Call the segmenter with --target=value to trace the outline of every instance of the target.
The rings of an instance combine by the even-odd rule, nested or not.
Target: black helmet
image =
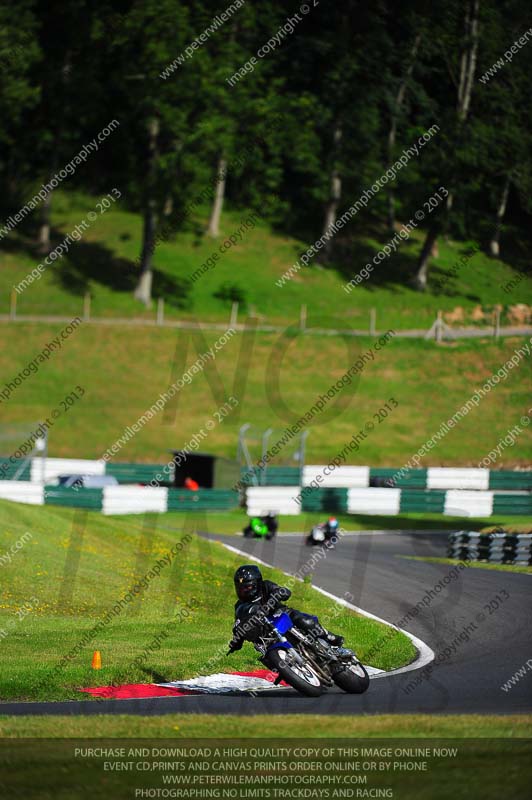
[[[236,570],[234,577],[235,588],[239,600],[247,602],[253,602],[261,598],[263,578],[259,568],[255,565],[243,565]]]

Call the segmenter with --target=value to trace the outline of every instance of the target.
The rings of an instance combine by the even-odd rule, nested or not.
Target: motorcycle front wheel
[[[283,680],[303,695],[314,697],[320,696],[324,691],[319,678],[311,667],[305,664],[299,664],[290,658],[289,651],[280,648],[272,651],[267,655],[268,666],[277,671]]]
[[[360,663],[355,661],[347,664],[340,670],[334,673],[332,677],[337,686],[347,693],[363,693],[369,688],[369,677],[367,671]]]

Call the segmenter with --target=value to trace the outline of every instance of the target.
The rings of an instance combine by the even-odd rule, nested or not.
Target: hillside
[[[327,463],[369,422],[374,426],[347,456],[347,463],[399,467],[413,455],[517,349],[526,342],[522,339],[460,341],[451,345],[393,338],[376,353],[374,339],[351,339],[348,346],[341,337],[258,334],[235,334],[206,366],[113,455],[116,461],[166,462],[170,448],[180,448],[203,428],[200,449],[235,457],[238,427],[250,421],[262,432],[272,426],[276,434],[303,415],[363,354],[373,353],[373,361],[367,354],[362,371],[308,424],[306,463]],[[31,422],[48,417],[79,384],[86,393],[55,420],[49,434],[49,455],[98,458],[178,379],[219,336],[211,331],[195,343],[188,331],[81,324],[48,360],[1,403],[2,422]],[[526,358],[501,381],[420,461],[420,466],[477,465],[530,407],[530,364]],[[0,386],[14,379],[61,330],[62,324],[2,324],[3,354]],[[493,469],[527,464],[530,453],[530,429],[525,429],[512,446],[504,448]],[[240,403],[225,416],[217,412],[232,394]],[[292,453],[289,447],[279,454],[280,463]]]
[[[193,230],[177,234],[155,250],[155,294],[164,296],[167,318],[208,320],[228,324],[231,302],[215,296],[228,283],[245,296],[239,319],[252,325],[251,312],[263,321],[288,325],[299,319],[301,303],[308,305],[308,324],[326,327],[367,327],[370,308],[377,308],[377,329],[429,328],[439,307],[471,324],[472,311],[532,300],[531,284],[502,262],[488,259],[480,250],[459,270],[455,264],[471,243],[442,242],[429,293],[419,293],[397,282],[413,262],[421,245],[416,234],[348,295],[341,287],[387,239],[382,232],[357,233],[353,244],[360,257],[350,268],[324,269],[315,265],[301,270],[280,288],[276,283],[308,244],[278,235],[261,223],[244,231],[240,240],[203,274],[201,265],[249,215],[228,211],[223,216],[223,235],[217,241],[201,236],[206,214],[198,213]],[[44,418],[78,385],[86,390],[76,406],[58,418],[50,432],[50,455],[100,457],[143,412],[219,337],[211,331],[201,337],[179,330],[92,325],[81,324],[55,354],[2,402],[2,422],[30,422]],[[271,426],[278,431],[301,416],[363,354],[375,349],[372,337],[349,340],[327,336],[293,336],[289,333],[236,334],[216,356],[215,368],[209,365],[169,405],[121,448],[116,460],[143,460],[164,463],[170,448],[183,446],[233,393],[240,404],[223,419],[216,419],[201,448],[233,457],[239,427],[248,421],[262,431]],[[368,420],[376,423],[371,432],[349,456],[349,463],[401,466],[521,344],[520,340],[472,340],[445,344],[391,338],[374,359],[366,361],[357,381],[342,388],[342,397],[308,426],[307,461],[329,461]],[[93,316],[154,317],[132,298],[141,225],[140,217],[111,205],[68,251],[17,297],[18,313],[61,314],[72,317],[81,312],[84,291],[91,291]],[[530,372],[524,362],[427,455],[421,465],[477,464],[529,408]],[[62,329],[61,323],[2,323],[1,387],[14,379]],[[0,302],[7,311],[9,290],[40,262],[19,231],[3,244],[9,248],[0,273]],[[54,242],[60,242],[96,205],[96,198],[56,192],[53,206]],[[527,432],[499,458],[496,467],[525,465],[529,448]],[[397,404],[385,418],[372,418],[391,397]],[[503,291],[508,282],[519,280],[513,290]],[[292,458],[287,448],[280,461]]]
[[[421,294],[404,283],[414,271],[423,233],[418,229],[372,272],[371,276],[348,293],[342,289],[390,239],[388,232],[367,219],[353,221],[332,267],[326,269],[312,261],[281,286],[276,284],[310,244],[275,232],[251,211],[225,210],[220,238],[214,240],[204,236],[208,209],[202,208],[186,229],[159,243],[154,255],[154,297],[164,297],[167,318],[228,321],[233,297],[240,297],[240,316],[250,313],[266,323],[289,324],[299,320],[301,305],[306,304],[309,326],[368,329],[370,308],[377,309],[377,329],[430,328],[438,308],[451,315],[449,319],[459,323],[491,322],[493,305],[503,305],[502,324],[522,319],[515,307],[518,303],[532,304],[532,281],[522,277],[525,262],[513,256],[510,264],[489,258],[480,250],[469,259],[467,255],[474,243],[442,240],[429,277],[429,291]],[[81,313],[85,291],[92,295],[93,316],[154,316],[154,309],[147,312],[131,295],[137,279],[142,225],[140,216],[123,210],[117,201],[92,222],[79,241],[70,244],[68,251],[17,296],[18,313],[75,315]],[[19,229],[2,242],[0,281],[0,312],[8,312],[11,291],[43,260],[36,254],[27,235]],[[53,247],[57,246],[97,205],[100,198],[56,191],[53,202]],[[237,242],[221,254],[218,250],[231,235]]]

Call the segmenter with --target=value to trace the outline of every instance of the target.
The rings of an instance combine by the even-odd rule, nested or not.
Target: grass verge
[[[170,738],[233,737],[243,739],[251,738],[284,737],[290,738],[301,736],[324,739],[345,737],[366,738],[429,738],[433,737],[496,738],[524,738],[532,736],[532,715],[465,715],[393,714],[373,716],[311,715],[255,715],[251,716],[174,714],[160,716],[101,715],[86,717],[59,716],[55,717],[18,717],[0,716],[0,738],[44,737],[57,738],[93,737],[97,731],[98,737],[152,738]]]
[[[249,445],[253,462],[260,460],[260,435],[272,426],[271,447],[281,436],[283,430],[302,418],[365,353],[362,371],[331,398],[307,425],[306,463],[326,464],[351,443],[346,462],[401,468],[479,388],[526,342],[522,339],[459,341],[448,344],[393,338],[375,354],[376,339],[237,332],[226,343],[154,418],[145,417],[138,431],[116,450],[113,460],[167,463],[170,448],[180,449],[197,434],[202,450],[235,458],[239,427],[250,421],[257,438]],[[55,417],[49,432],[50,456],[99,458],[137,422],[169,386],[186,372],[222,335],[211,331],[198,340],[196,331],[82,324],[41,364],[37,374],[29,373],[2,405],[3,423],[23,423]],[[419,466],[476,466],[529,408],[531,382],[525,359],[500,383],[421,459]],[[3,344],[0,387],[14,380],[64,328],[63,324],[1,323]],[[530,431],[524,431],[496,462],[497,469],[530,464]],[[79,384],[86,392],[66,413],[55,415],[65,397]],[[283,446],[271,463],[292,464],[296,439]],[[239,403],[223,420],[216,413],[233,394]],[[13,453],[23,442],[14,440],[9,447]]]
[[[475,568],[495,570],[506,572],[522,573],[527,574],[532,574],[532,566],[501,564],[494,564],[486,562],[468,561],[468,567]],[[411,560],[423,561],[443,564],[454,565],[464,562],[457,559],[430,557],[398,556]]]
[[[502,524],[503,517],[477,518],[456,517],[440,514],[405,513],[400,515],[386,516],[336,514],[340,526],[346,531],[399,530],[442,531],[456,531],[466,528],[473,531],[485,526],[487,521],[497,524],[500,518]],[[240,536],[248,518],[244,510],[235,510],[226,512],[209,512],[207,516],[201,513],[169,512],[159,517],[159,524],[163,529],[167,526],[172,529],[181,529],[184,525],[191,526],[195,531]],[[299,515],[279,517],[280,523],[279,536],[286,532],[301,532],[302,538],[316,522],[327,517],[326,513],[313,512]],[[527,518],[515,516],[516,523],[522,520],[525,527]]]
[[[250,644],[229,659],[225,656],[233,622],[234,590],[232,576],[242,558],[190,532],[158,529],[157,519],[124,520],[90,512],[54,507],[34,507],[1,501],[0,506],[0,554],[8,551],[26,530],[32,536],[2,569],[0,592],[0,629],[2,656],[0,695],[2,699],[44,699],[83,698],[78,687],[113,684],[162,682],[220,671],[247,670],[258,667],[257,655]],[[323,623],[344,635],[348,644],[355,647],[361,659],[379,643],[371,664],[387,670],[410,662],[416,653],[409,639],[399,632],[389,637],[389,628],[333,604],[305,583],[295,584],[290,604],[317,614]],[[93,650],[101,650],[103,668],[97,673],[90,668]],[[265,576],[281,584],[287,577],[277,570],[264,569]],[[184,546],[173,559],[165,560],[178,541]],[[156,575],[155,564],[162,565]],[[132,587],[141,586],[135,595]]]

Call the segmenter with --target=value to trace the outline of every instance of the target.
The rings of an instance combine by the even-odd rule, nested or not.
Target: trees
[[[505,59],[487,82],[478,80],[526,29],[525,15],[520,0],[437,0],[429,6],[406,0],[400,11],[388,0],[369,5],[357,0],[308,7],[294,26],[284,26],[290,14],[279,0],[243,4],[223,25],[212,25],[220,10],[216,0],[184,4],[179,0],[146,0],[118,13],[112,0],[20,0],[15,23],[11,5],[0,0],[0,145],[0,183],[6,213],[16,211],[34,186],[46,181],[114,117],[121,127],[65,185],[94,190],[120,188],[124,206],[142,213],[141,246],[134,276],[136,298],[150,305],[157,243],[190,222],[192,210],[206,216],[205,233],[216,238],[222,229],[224,204],[253,208],[286,232],[312,241],[325,232],[403,150],[436,122],[440,132],[343,232],[330,239],[319,255],[326,266],[339,267],[350,246],[350,231],[368,223],[393,232],[397,217],[410,215],[442,184],[450,191],[448,204],[431,217],[413,279],[420,290],[428,288],[431,253],[440,233],[482,238],[495,256],[503,249],[505,222],[521,224],[529,212],[532,180],[529,87],[532,47],[526,45],[511,59]],[[41,248],[49,248],[51,193],[34,214]],[[271,46],[240,81],[227,81],[267,43]]]
[[[447,86],[443,96],[433,88],[433,95],[438,101],[438,116],[444,129],[429,168],[425,173],[429,185],[435,187],[437,182],[444,183],[450,191],[447,203],[434,220],[427,233],[419,258],[415,282],[419,289],[426,290],[431,252],[439,234],[450,226],[457,236],[468,235],[485,240],[493,256],[500,254],[500,239],[504,218],[514,186],[522,209],[529,207],[532,146],[530,131],[529,75],[532,62],[531,53],[526,48],[510,63],[501,58],[511,43],[523,33],[524,17],[521,5],[510,0],[498,5],[490,0],[470,0],[465,6],[447,5],[448,12],[454,9],[454,15],[439,15],[441,29],[438,37],[447,73]],[[487,69],[501,59],[504,67],[486,83],[479,80]],[[455,92],[455,110],[451,109],[450,91]],[[457,22],[462,13],[461,34]]]
[[[415,27],[412,41],[403,64],[401,64],[402,74],[391,104],[389,129],[387,139],[387,161],[389,166],[394,163],[398,123],[403,111],[407,89],[412,76],[422,38],[422,32]],[[396,215],[395,210],[395,194],[393,185],[388,188],[388,226],[391,237],[395,232]],[[420,26],[418,20],[413,20],[414,25]]]
[[[446,166],[442,168],[442,173],[446,171],[448,178],[448,192],[444,206],[437,211],[426,235],[419,258],[414,283],[419,290],[425,291],[427,286],[430,258],[442,229],[453,206],[454,192],[459,183],[459,176],[464,164],[460,164],[463,157],[467,162],[468,150],[464,143],[467,138],[467,123],[470,110],[475,77],[479,38],[479,14],[480,0],[467,0],[463,8],[463,21],[460,42],[458,74],[456,86],[456,107],[454,115],[447,115],[450,132],[446,142],[452,146],[446,148],[445,154]],[[455,62],[457,50],[455,50]]]
[[[23,0],[18,4],[16,18],[11,3],[1,0],[0,5],[0,187],[0,204],[6,215],[19,208],[24,200],[24,192],[31,183],[35,161],[32,157],[25,126],[29,115],[34,114],[40,98],[41,88],[31,71],[41,56],[37,35],[38,21],[34,12],[33,3],[28,0]]]
[[[484,227],[489,253],[494,257],[499,257],[501,250],[501,237],[509,200],[512,192],[518,197],[521,207],[530,210],[532,194],[532,111],[529,100],[530,92],[529,77],[532,66],[532,52],[524,47],[506,67],[490,81],[479,86],[479,105],[474,133],[476,143],[485,155],[484,163],[479,166],[483,173],[489,204],[486,209],[487,223]],[[509,45],[523,33],[521,7],[511,2],[501,6],[491,6],[486,9],[483,21],[485,27],[479,72],[491,66],[507,50]]]
[[[163,81],[160,74],[188,44],[190,33],[187,10],[176,0],[150,0],[134,6],[122,17],[120,26],[106,43],[106,58],[101,66],[106,94],[113,97],[119,109],[121,125],[127,132],[127,138],[123,144],[126,149],[126,174],[121,174],[128,186],[127,200],[130,206],[140,208],[143,220],[139,273],[134,296],[148,307],[151,303],[153,274],[153,255],[155,250],[158,224],[168,197],[168,174],[172,174],[174,182],[181,149],[176,143],[186,138],[187,105],[192,91],[190,72],[182,72]],[[105,34],[105,26],[99,26],[95,35],[98,39]]]

